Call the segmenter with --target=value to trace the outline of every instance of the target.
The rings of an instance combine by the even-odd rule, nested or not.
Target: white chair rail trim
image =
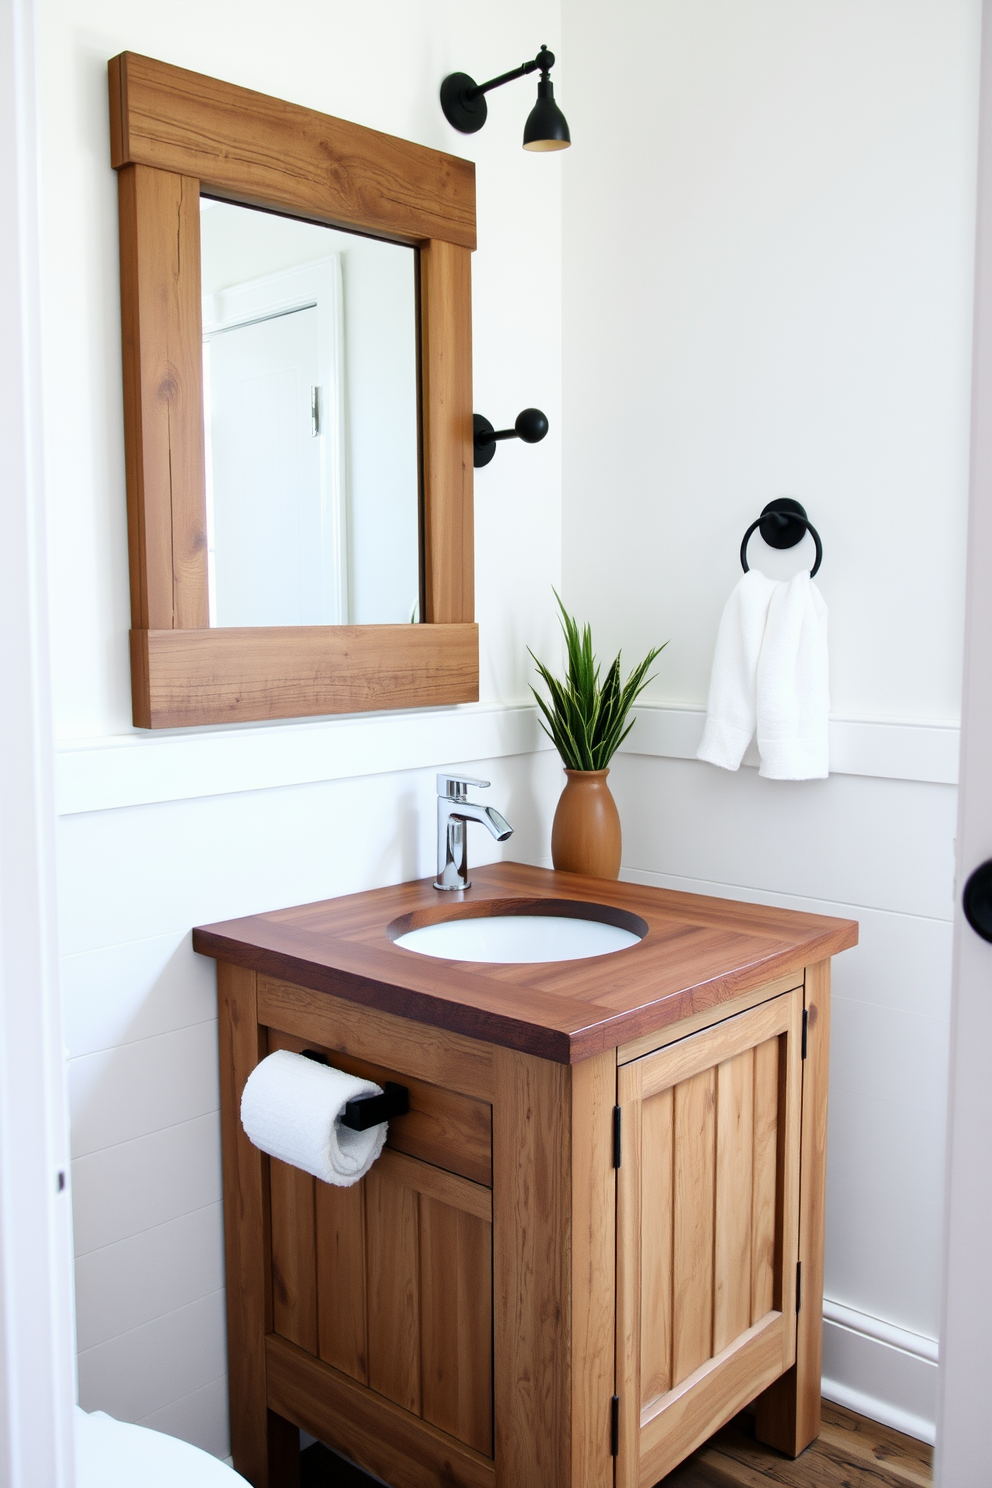
[[[357,715],[330,719],[149,734],[141,733],[63,741],[56,749],[56,797],[58,814],[63,815],[424,768],[550,750],[533,705],[510,703]],[[960,728],[954,725],[833,719],[830,725],[831,772],[956,785]],[[636,709],[637,723],[622,752],[665,758],[693,759],[702,730],[704,710],[691,707],[644,705]]]

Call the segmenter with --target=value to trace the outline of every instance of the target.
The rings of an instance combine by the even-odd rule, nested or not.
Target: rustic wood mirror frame
[[[475,701],[478,696],[478,631],[474,622],[471,352],[471,253],[476,244],[474,166],[468,161],[132,53],[124,53],[109,62],[112,166],[118,171],[126,471],[132,620],[131,643],[133,722],[143,729],[215,724]],[[201,193],[407,244],[418,250],[421,467],[421,624],[209,628],[208,611],[201,332],[199,201]]]

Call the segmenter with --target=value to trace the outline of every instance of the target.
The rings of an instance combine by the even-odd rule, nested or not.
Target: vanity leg
[[[268,1281],[268,1163],[243,1132],[238,1115],[243,1084],[264,1053],[264,1032],[258,1029],[256,1009],[256,977],[253,971],[218,962],[218,1016],[229,1383],[231,1449],[234,1466],[256,1488],[280,1488],[289,1479],[270,1478],[270,1443],[285,1442],[284,1421],[267,1413],[264,1339],[271,1326]],[[276,1458],[285,1457],[285,1448],[274,1447]],[[270,1422],[282,1422],[270,1432]]]
[[[300,1429],[271,1410],[267,1412],[268,1478],[267,1488],[299,1488],[300,1478]]]
[[[801,1304],[797,1321],[796,1364],[757,1399],[756,1438],[791,1457],[797,1457],[820,1433],[822,1342],[823,1261],[830,1014],[830,962],[825,961],[805,969],[805,1007],[807,1014],[807,1052],[803,1074],[799,1237],[801,1272]]]

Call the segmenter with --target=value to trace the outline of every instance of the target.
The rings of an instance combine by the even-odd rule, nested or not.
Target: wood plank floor
[[[929,1488],[932,1483],[932,1448],[838,1406],[823,1401],[823,1428],[817,1441],[794,1461],[755,1441],[752,1416],[743,1412],[663,1481],[664,1488],[768,1488],[772,1483],[790,1488]]]
[[[663,1488],[788,1488],[929,1488],[932,1483],[932,1450],[928,1446],[828,1402],[823,1402],[823,1428],[819,1439],[795,1462],[754,1441],[752,1417],[744,1412],[708,1441],[699,1451],[663,1480]],[[301,1454],[301,1488],[373,1488],[376,1481],[317,1444]]]

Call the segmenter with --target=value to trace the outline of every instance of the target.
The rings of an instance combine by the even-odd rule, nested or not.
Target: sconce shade
[[[542,77],[538,84],[538,99],[526,122],[523,135],[523,148],[532,151],[549,151],[567,148],[571,142],[567,121],[554,100],[553,84],[548,77]]]

